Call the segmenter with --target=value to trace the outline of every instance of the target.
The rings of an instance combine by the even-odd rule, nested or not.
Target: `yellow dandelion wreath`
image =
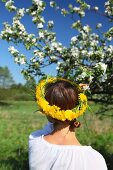
[[[48,102],[45,98],[45,89],[47,84],[49,83],[53,83],[57,81],[58,80],[63,80],[68,82],[80,89],[79,85],[76,84],[68,80],[61,78],[54,77],[46,79],[39,81],[41,82],[37,85],[36,90],[36,101],[38,105],[41,109],[44,114],[48,116],[52,116],[51,117],[61,121],[69,120],[70,121],[82,115],[86,111],[87,107],[87,98],[85,94],[83,93],[79,93],[78,99],[79,101],[79,103],[74,109],[70,110],[61,110],[60,107],[59,107],[55,105],[50,106]]]

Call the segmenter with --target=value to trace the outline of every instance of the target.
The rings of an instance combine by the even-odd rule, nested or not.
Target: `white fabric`
[[[33,133],[29,136],[29,164],[30,170],[107,170],[107,167],[104,159],[102,155],[91,147],[92,146],[81,146],[57,145],[48,143],[43,137],[43,136],[48,134],[52,132],[53,130],[53,125],[52,123],[48,123],[42,130],[39,130]]]

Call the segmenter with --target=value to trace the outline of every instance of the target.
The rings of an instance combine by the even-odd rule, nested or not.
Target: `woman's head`
[[[36,100],[40,108],[45,115],[61,121],[71,121],[82,115],[85,111],[87,107],[87,97],[82,93],[80,88],[77,84],[61,78],[55,78],[52,78],[41,80],[39,84],[37,85],[36,90]]]
[[[70,110],[74,108],[78,103],[78,88],[74,86],[70,83],[66,81],[62,80],[58,80],[57,82],[53,83],[49,83],[46,87],[45,94],[45,98],[49,103],[51,105],[55,105],[59,107],[63,110]],[[80,123],[75,121],[77,120],[75,118],[75,120],[68,122],[70,121],[67,121],[63,122],[63,123],[63,124],[68,125],[70,124],[71,128],[79,127],[80,125]],[[57,124],[62,123],[62,122],[61,121],[54,119],[50,117],[48,117],[48,120],[52,122],[57,123]]]

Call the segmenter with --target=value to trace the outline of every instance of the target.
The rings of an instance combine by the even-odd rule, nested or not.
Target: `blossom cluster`
[[[62,8],[57,5],[55,1],[50,1],[50,7],[54,8],[60,11],[61,15],[70,17],[72,20],[70,27],[78,31],[70,40],[68,47],[65,47],[62,43],[57,40],[56,33],[52,30],[54,30],[54,21],[52,20],[46,21],[43,14],[44,10],[46,10],[46,1],[38,0],[32,0],[32,5],[29,9],[22,8],[18,8],[14,6],[14,1],[8,0],[5,4],[6,8],[10,11],[15,11],[15,16],[13,17],[12,24],[4,23],[4,28],[1,32],[1,38],[9,42],[16,44],[22,43],[26,49],[31,51],[32,55],[30,59],[23,54],[19,53],[19,51],[13,47],[10,47],[9,50],[14,57],[14,61],[19,65],[23,64],[27,67],[21,72],[26,76],[31,77],[29,76],[43,75],[46,73],[42,72],[42,68],[52,64],[56,64],[56,69],[59,76],[64,76],[80,83],[81,82],[91,84],[92,82],[96,82],[103,83],[110,79],[110,72],[112,68],[111,64],[113,60],[113,46],[111,42],[113,35],[113,27],[109,28],[109,30],[103,33],[100,32],[103,26],[101,23],[96,23],[95,27],[101,34],[94,33],[91,27],[87,24],[83,24],[82,20],[83,20],[87,11],[92,9],[98,13],[99,9],[97,6],[93,7],[81,0],[76,0],[78,5],[69,4],[68,8]],[[26,14],[32,16],[32,21],[36,26],[38,31],[38,35],[27,32],[25,26],[20,19]],[[112,1],[108,0],[105,4],[105,16],[112,20],[113,16]]]
[[[22,65],[26,64],[26,58],[24,54],[19,54],[19,51],[12,46],[8,48],[9,52],[14,56],[14,62],[17,64]]]
[[[11,11],[15,11],[16,9],[16,7],[14,5],[14,1],[10,0],[6,2],[5,6],[7,9],[7,10]]]
[[[105,14],[109,16],[112,21],[113,19],[113,1],[111,0],[109,0],[105,2]]]

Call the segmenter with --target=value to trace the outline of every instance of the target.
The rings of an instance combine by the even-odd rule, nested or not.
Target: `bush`
[[[14,88],[10,87],[12,88],[0,88],[0,100],[9,100],[24,101],[30,101],[34,100],[33,97],[33,96],[30,90],[25,88],[19,88],[15,87],[17,88],[13,87]]]

